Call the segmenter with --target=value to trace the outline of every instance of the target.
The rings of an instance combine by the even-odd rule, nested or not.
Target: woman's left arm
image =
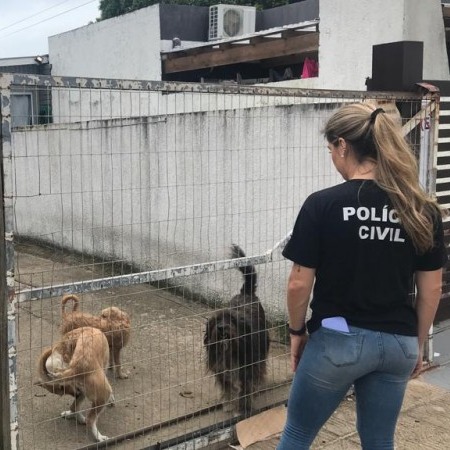
[[[416,310],[418,323],[419,357],[412,377],[416,376],[422,371],[424,345],[430,328],[434,320],[441,297],[442,293],[442,269],[430,271],[416,271],[415,275],[416,289]]]

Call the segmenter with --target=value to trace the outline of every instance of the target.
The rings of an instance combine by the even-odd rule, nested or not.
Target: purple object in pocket
[[[335,316],[337,317],[331,317],[323,319],[321,323],[324,328],[332,329],[332,330],[344,332],[349,333],[349,330],[348,325],[345,318],[340,316]]]

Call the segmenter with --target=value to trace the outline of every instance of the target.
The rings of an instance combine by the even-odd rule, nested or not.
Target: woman
[[[441,294],[442,268],[447,260],[444,244],[441,213],[438,204],[425,194],[419,185],[417,164],[414,155],[402,135],[400,126],[381,109],[367,103],[344,105],[329,120],[325,128],[325,135],[334,165],[346,182],[310,195],[301,208],[291,238],[282,255],[294,262],[289,278],[287,298],[291,339],[291,364],[295,375],[288,403],[288,417],[278,450],[297,450],[308,449],[322,426],[336,409],[350,387],[354,385],[356,395],[357,427],[364,450],[393,450],[394,434],[408,379],[421,371],[424,342],[434,318]],[[312,315],[307,325],[308,337],[305,324],[307,308],[313,285]],[[410,294],[416,287],[415,302]]]

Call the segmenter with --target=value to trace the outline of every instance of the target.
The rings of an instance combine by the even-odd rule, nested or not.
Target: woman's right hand
[[[416,365],[411,375],[411,378],[417,378],[423,370],[423,346],[420,346],[419,351],[419,353]]]
[[[295,372],[305,347],[308,340],[308,334],[305,334],[301,336],[291,335],[290,338],[291,362],[291,368],[293,372]]]

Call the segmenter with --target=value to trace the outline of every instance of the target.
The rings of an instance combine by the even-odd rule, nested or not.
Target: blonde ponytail
[[[332,143],[338,136],[349,142],[359,163],[369,159],[375,163],[375,181],[388,195],[393,206],[396,210],[403,227],[411,239],[416,250],[421,253],[433,248],[433,223],[437,215],[441,213],[438,203],[424,192],[419,183],[417,161],[409,145],[403,136],[400,125],[388,114],[381,110],[377,110],[377,106],[369,103],[348,104],[339,109],[329,120],[324,130],[327,140]]]

